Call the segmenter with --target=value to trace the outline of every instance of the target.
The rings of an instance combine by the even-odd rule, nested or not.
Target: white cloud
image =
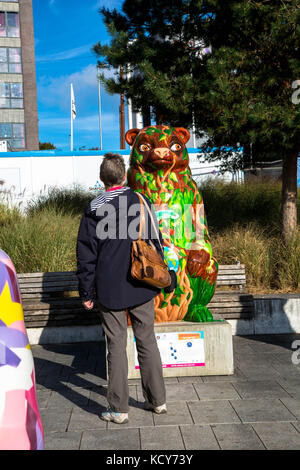
[[[60,52],[56,52],[51,54],[41,56],[37,56],[36,59],[37,62],[54,62],[73,58],[81,56],[91,51],[93,44],[88,44],[86,45],[85,45],[66,50]]]
[[[51,11],[55,14],[59,14],[59,12],[57,8],[57,0],[49,0],[48,4]]]
[[[96,64],[90,64],[79,71],[72,74],[56,77],[51,77],[45,76],[40,78],[37,83],[38,99],[41,104],[50,108],[58,108],[62,110],[68,109],[70,105],[70,85],[72,82],[74,90],[76,105],[78,111],[78,115],[80,115],[80,109],[86,109],[89,105],[91,103],[95,104],[95,100],[98,100],[98,86]],[[111,71],[105,71],[106,77],[114,73]],[[102,88],[102,93],[105,93],[103,87]]]
[[[38,90],[38,99],[42,104],[51,108],[58,107],[61,109],[67,109],[69,105],[70,89],[70,84],[73,83],[75,96],[75,100],[83,101],[93,96],[97,97],[97,86],[96,67],[93,63],[78,72],[68,75],[57,77],[41,77],[37,84]]]
[[[97,0],[97,2],[93,5],[93,9],[96,10],[100,8],[105,7],[109,9],[113,9],[115,8],[120,10],[123,2],[123,0]]]

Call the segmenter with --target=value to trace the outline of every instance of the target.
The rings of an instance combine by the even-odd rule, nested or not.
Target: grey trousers
[[[160,406],[166,402],[166,394],[162,371],[162,366],[161,359],[154,332],[154,300],[128,309],[136,342],[139,363],[141,376],[142,388],[144,399],[156,406]],[[99,310],[102,327],[106,336],[107,344],[108,388],[107,399],[109,406],[113,411],[127,413],[129,409],[128,364],[126,351],[127,341],[127,316],[125,310],[113,311],[107,309],[99,303]]]

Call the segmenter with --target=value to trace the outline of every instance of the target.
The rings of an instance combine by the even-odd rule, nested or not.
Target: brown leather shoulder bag
[[[161,245],[159,235],[154,222],[152,214],[147,204],[139,193],[135,193],[139,196],[141,206],[139,236],[138,240],[132,242],[131,259],[131,274],[134,279],[141,281],[153,286],[160,288],[168,287],[171,283],[171,277],[168,271],[168,267],[156,249],[151,240],[149,240],[149,245],[142,237],[142,233],[145,239],[145,215],[144,208],[145,206],[149,214],[152,225],[163,253],[163,248]]]

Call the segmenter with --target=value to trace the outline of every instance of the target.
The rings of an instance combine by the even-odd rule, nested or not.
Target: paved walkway
[[[106,407],[105,342],[56,345],[32,345],[35,362],[38,400],[45,434],[45,447],[49,450],[72,449],[95,450],[192,450],[205,449],[209,450],[262,449],[300,449],[300,365],[292,363],[292,353],[300,363],[300,334],[299,335],[233,336],[235,368],[235,375],[229,376],[166,378],[168,414],[159,416],[142,409],[143,399],[139,380],[130,380],[130,422],[124,425],[106,423],[99,419],[99,415]],[[299,355],[291,346],[294,340],[298,340]]]

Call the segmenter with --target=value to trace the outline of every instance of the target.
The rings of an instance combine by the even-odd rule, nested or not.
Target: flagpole
[[[71,128],[71,137],[70,146],[70,150],[73,151],[73,111],[72,94],[72,85],[71,83],[70,94],[70,110]]]

